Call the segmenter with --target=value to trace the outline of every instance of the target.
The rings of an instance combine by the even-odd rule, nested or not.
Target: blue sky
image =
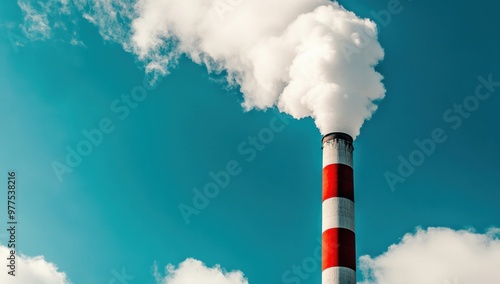
[[[0,3],[0,114],[0,168],[3,175],[12,168],[18,172],[18,248],[26,256],[42,255],[75,283],[108,283],[123,269],[134,278],[128,283],[155,283],[153,267],[156,262],[161,273],[169,262],[176,265],[188,258],[200,259],[209,267],[219,264],[227,270],[242,270],[250,283],[283,283],[283,274],[313,254],[321,233],[321,136],[311,119],[297,120],[272,110],[243,112],[241,105],[243,99],[237,88],[227,88],[218,75],[209,75],[206,69],[183,56],[168,76],[162,78],[124,119],[112,107],[113,103],[144,84],[145,65],[115,42],[104,40],[96,26],[79,16],[77,28],[80,44],[72,44],[67,40],[72,36],[54,34],[45,40],[30,39],[22,32],[23,14],[17,3],[12,1]],[[480,234],[500,225],[499,160],[500,118],[498,114],[500,87],[454,129],[455,124],[442,118],[446,112],[475,94],[480,77],[500,82],[500,40],[497,20],[500,4],[490,1],[473,4],[454,1],[427,2],[401,0],[403,10],[386,25],[378,21],[380,45],[385,49],[385,58],[376,68],[384,77],[386,95],[372,119],[365,123],[354,145],[357,255],[378,256],[417,228],[444,227],[457,230],[474,228]],[[212,180],[209,173],[224,170],[230,161],[235,161],[241,169],[208,205],[186,223],[179,209],[181,203],[192,205],[193,188],[202,188]],[[85,138],[81,131],[96,129],[104,118],[112,123],[113,132],[104,135],[101,143],[60,181],[53,168],[53,162],[64,163],[69,147],[75,149]],[[412,174],[391,188],[386,179],[387,171],[398,175],[399,155],[406,159],[418,148],[413,140],[429,139],[437,127],[447,136]],[[273,133],[271,141],[250,160],[237,149],[271,123],[284,124],[284,130]],[[366,2],[354,0],[339,2],[360,17],[376,20],[373,13],[387,8],[387,0]],[[321,272],[318,267],[299,283],[320,283]],[[3,201],[0,207],[4,221],[5,205]],[[1,235],[0,243],[5,244],[6,235]],[[12,43],[24,40],[20,47]]]

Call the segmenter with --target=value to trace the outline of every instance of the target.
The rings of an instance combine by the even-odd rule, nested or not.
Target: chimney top
[[[323,136],[322,140],[322,144],[334,139],[340,139],[353,143],[353,138],[349,135],[345,133],[339,132],[333,132]]]

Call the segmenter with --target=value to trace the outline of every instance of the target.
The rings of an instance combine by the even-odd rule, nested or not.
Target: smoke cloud
[[[385,54],[378,41],[376,24],[368,19],[361,19],[335,2],[324,0],[152,0],[75,0],[72,9],[65,5],[66,13],[76,13],[97,26],[104,39],[119,42],[126,50],[134,53],[146,66],[146,70],[156,76],[166,75],[183,54],[199,64],[204,64],[210,72],[224,74],[230,86],[239,88],[243,95],[242,105],[245,110],[258,109],[262,110],[274,107],[298,119],[312,117],[322,134],[337,131],[345,132],[356,138],[364,121],[370,118],[377,107],[375,102],[385,96],[385,88],[381,82],[383,77],[373,69]],[[42,15],[37,15],[30,8],[29,19],[38,19],[38,25],[31,30],[40,30],[41,24],[51,23],[55,26],[62,26],[49,17],[47,9],[42,9]],[[20,7],[26,7],[28,0],[19,0]],[[24,31],[30,31],[25,25]]]
[[[155,265],[155,276],[158,284],[190,284],[194,283],[215,284],[248,284],[248,280],[244,277],[242,272],[238,271],[226,272],[218,265],[212,268],[206,267],[201,261],[190,258],[188,258],[177,267],[169,264],[166,268],[167,275],[163,277],[156,271],[157,269]]]
[[[377,27],[372,21],[358,18],[355,14],[346,10],[336,2],[317,0],[288,1],[284,0],[247,1],[163,0],[139,0],[135,7],[138,15],[132,22],[131,47],[141,60],[147,61],[147,70],[164,74],[179,55],[186,54],[195,62],[206,65],[210,72],[227,72],[227,81],[231,84],[238,84],[244,96],[243,106],[245,110],[270,108],[274,106],[298,119],[312,116],[322,134],[335,131],[342,131],[357,137],[364,120],[369,119],[376,108],[375,101],[384,97],[385,90],[381,82],[382,76],[374,70],[374,66],[383,58],[384,53],[377,40]]]
[[[454,231],[448,228],[430,228],[426,230],[419,229],[415,234],[406,234],[400,243],[393,245],[383,254],[375,258],[363,255],[360,259],[360,266],[366,280],[358,284],[425,284],[493,284],[500,283],[500,271],[498,267],[500,263],[500,229],[491,229],[485,234],[479,234],[469,230]]]

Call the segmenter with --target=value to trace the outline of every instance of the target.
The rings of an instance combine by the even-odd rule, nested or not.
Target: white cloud
[[[51,39],[55,41],[59,41],[73,45],[86,46],[79,38],[79,21],[83,18],[98,26],[102,37],[107,40],[112,40],[119,42],[126,39],[120,31],[126,28],[126,24],[116,23],[120,17],[125,19],[123,23],[128,21],[123,15],[128,9],[122,9],[129,4],[118,5],[118,4],[133,1],[121,0],[49,0],[42,1],[21,0],[16,0],[24,16],[24,20],[21,26],[22,31],[27,38],[34,41]],[[106,34],[112,29],[113,34]]]
[[[364,256],[360,257],[360,267],[366,279],[360,284],[496,284],[500,283],[500,229],[491,229],[485,234],[479,234],[469,230],[456,231],[448,228],[430,228],[426,230],[418,229],[416,233],[405,235],[400,243],[392,245],[385,253],[377,257]]]
[[[69,284],[70,282],[64,272],[60,272],[55,264],[52,263],[45,260],[43,256],[30,257],[23,255],[16,255],[16,265],[15,269],[16,273],[15,277],[8,274],[9,269],[5,264],[8,257],[10,257],[10,249],[4,246],[0,245],[0,259],[2,263],[0,267],[0,283],[19,284]]]
[[[130,23],[134,15],[134,4],[137,0],[75,0],[76,8],[83,18],[95,25],[99,28],[99,33],[104,40],[117,42],[123,46],[125,50],[130,51],[129,44]]]
[[[248,280],[246,279],[241,271],[235,271],[227,272],[218,265],[212,268],[206,267],[201,261],[190,258],[188,258],[177,267],[170,264],[166,268],[166,276],[164,277],[159,274],[155,265],[155,275],[158,283],[165,284],[220,284],[248,284]]]
[[[26,1],[18,1],[18,4],[22,11],[24,15],[23,31],[28,38],[32,40],[44,40],[50,38],[51,30],[49,23],[48,17],[49,11],[45,9],[46,6],[39,4],[43,7],[43,11],[39,11],[33,7],[33,3]]]

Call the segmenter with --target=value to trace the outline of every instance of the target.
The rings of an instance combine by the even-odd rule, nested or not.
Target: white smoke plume
[[[139,0],[136,5],[137,17],[133,20],[131,42],[134,50],[140,58],[148,62],[148,70],[166,73],[170,62],[180,54],[186,54],[195,62],[205,64],[211,72],[227,71],[228,82],[238,84],[244,96],[243,106],[247,111],[253,108],[264,109],[275,106],[296,118],[313,117],[322,134],[334,131],[342,131],[357,137],[364,120],[370,118],[376,107],[372,102],[383,97],[386,91],[381,83],[382,77],[373,67],[383,58],[383,51],[378,42],[376,25],[370,20],[358,18],[355,14],[346,10],[336,2],[317,0],[289,1],[285,0],[237,1],[171,0]]]
[[[127,51],[134,52],[146,65],[146,70],[158,76],[167,74],[181,55],[186,55],[197,63],[206,65],[210,72],[227,74],[228,85],[239,87],[244,97],[243,106],[245,110],[270,108],[276,107],[298,119],[312,117],[322,134],[336,131],[345,132],[354,137],[358,135],[363,122],[370,117],[377,107],[374,102],[385,97],[385,88],[381,82],[383,77],[373,69],[385,54],[378,41],[376,24],[368,19],[361,19],[335,2],[324,0],[139,0],[75,0],[74,10],[98,27],[102,36],[107,40],[118,41]],[[28,0],[19,0],[20,5]]]
[[[358,284],[447,284],[500,284],[500,272],[499,268],[500,262],[500,229],[491,229],[485,234],[479,234],[469,230],[456,231],[448,228],[430,228],[426,230],[419,229],[415,234],[406,234],[399,244],[392,245],[385,253],[375,258],[363,255],[360,259],[360,266],[366,280]]]
[[[188,258],[177,267],[170,265],[166,266],[166,276],[164,277],[159,274],[155,265],[155,276],[158,284],[191,284],[195,283],[212,284],[248,284],[248,280],[244,276],[242,272],[236,271],[226,272],[218,265],[212,268],[206,267],[201,261],[190,258]]]

